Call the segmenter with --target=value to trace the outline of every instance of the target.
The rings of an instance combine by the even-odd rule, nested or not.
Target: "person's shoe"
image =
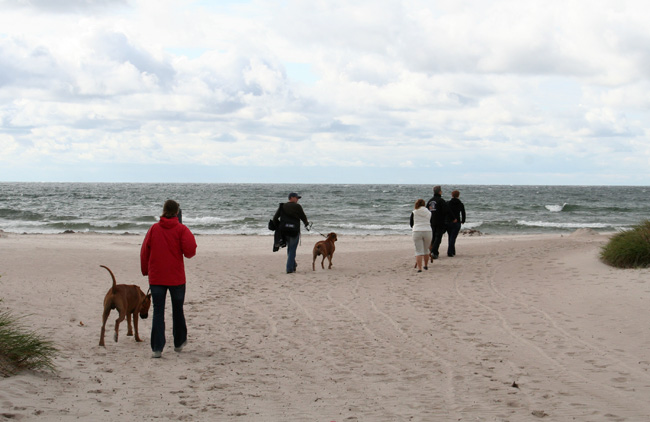
[[[295,269],[294,271],[287,271],[287,274],[295,273]]]
[[[424,268],[423,266],[424,270],[428,270],[428,266],[424,266]]]
[[[438,259],[439,257],[439,255],[435,254],[431,254],[431,258],[434,259]]]
[[[417,272],[420,273],[423,271],[419,269]]]
[[[161,356],[162,352],[160,351],[153,351],[152,356],[152,358],[161,358]]]
[[[183,342],[179,347],[175,347],[174,350],[176,352],[181,352],[186,345],[187,343],[187,341]]]

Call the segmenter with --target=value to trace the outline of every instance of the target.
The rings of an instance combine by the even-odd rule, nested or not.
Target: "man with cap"
[[[274,224],[281,232],[287,246],[287,256],[286,273],[295,273],[297,265],[295,258],[298,245],[300,238],[300,221],[302,221],[307,229],[309,224],[308,220],[301,205],[297,203],[301,197],[297,193],[293,192],[288,195],[288,202],[281,203],[273,218]]]

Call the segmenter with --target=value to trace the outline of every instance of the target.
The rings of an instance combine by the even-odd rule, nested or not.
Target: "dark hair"
[[[425,206],[425,201],[422,199],[418,199],[415,203],[415,209],[419,209],[420,207]]]
[[[460,194],[461,193],[457,190],[453,190],[451,194],[453,198],[458,198]]]
[[[164,204],[163,209],[163,213],[161,217],[169,218],[173,218],[176,217],[179,211],[180,207],[178,203],[176,201],[169,199]]]
[[[438,186],[434,186],[433,190],[434,194],[438,194],[442,192],[441,186],[437,185]]]

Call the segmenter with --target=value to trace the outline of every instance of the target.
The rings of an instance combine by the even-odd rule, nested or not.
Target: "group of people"
[[[151,338],[152,357],[160,358],[166,343],[165,336],[165,303],[168,290],[171,298],[174,345],[175,352],[181,352],[187,342],[187,328],[183,310],[186,280],[184,265],[184,258],[191,258],[196,254],[197,244],[194,236],[188,228],[181,223],[182,216],[179,204],[173,200],[168,200],[164,203],[163,212],[159,221],[150,227],[142,244],[140,255],[142,276],[148,276],[153,306],[153,316]],[[424,199],[418,199],[411,215],[411,224],[416,252],[416,265],[419,271],[428,269],[427,264],[430,252],[432,259],[437,259],[443,234],[447,232],[449,237],[448,256],[454,256],[456,238],[466,217],[463,203],[459,199],[459,191],[453,191],[451,200],[447,202],[442,198],[442,190],[440,186],[434,186],[434,196],[425,204]],[[305,228],[309,231],[309,222],[303,208],[297,201],[302,197],[293,191],[288,197],[288,202],[280,204],[273,218],[269,223],[269,228],[275,230],[274,251],[286,245],[287,251],[286,273],[293,273],[297,270],[296,253],[300,238],[300,222],[304,223]]]
[[[415,249],[416,262],[415,267],[421,272],[428,269],[429,256],[432,259],[438,259],[440,246],[444,234],[448,233],[448,244],[447,253],[448,257],[454,257],[456,253],[455,245],[461,226],[466,220],[465,206],[459,198],[460,194],[459,190],[453,190],[450,201],[445,201],[442,197],[442,186],[434,186],[433,191],[433,196],[426,204],[422,198],[416,201],[410,217],[410,223]]]

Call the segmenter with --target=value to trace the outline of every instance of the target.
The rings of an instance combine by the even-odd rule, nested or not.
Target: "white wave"
[[[476,222],[472,222],[466,223],[462,225],[462,229],[475,229],[483,224],[483,221],[480,221]]]
[[[239,217],[227,218],[209,216],[203,217],[187,217],[183,216],[183,224],[193,224],[208,225],[216,223],[224,223],[236,221],[240,219]]]
[[[406,224],[392,225],[366,224],[355,224],[351,223],[343,224],[338,224],[332,225],[347,229],[366,230],[370,231],[393,230],[411,230],[407,220]]]
[[[561,223],[557,222],[537,221],[528,221],[520,220],[516,222],[519,225],[537,227],[560,228],[570,228],[574,229],[583,228],[607,228],[612,227],[605,223]]]
[[[567,203],[562,204],[564,205],[545,205],[545,208],[551,212],[561,212],[567,204]]]

